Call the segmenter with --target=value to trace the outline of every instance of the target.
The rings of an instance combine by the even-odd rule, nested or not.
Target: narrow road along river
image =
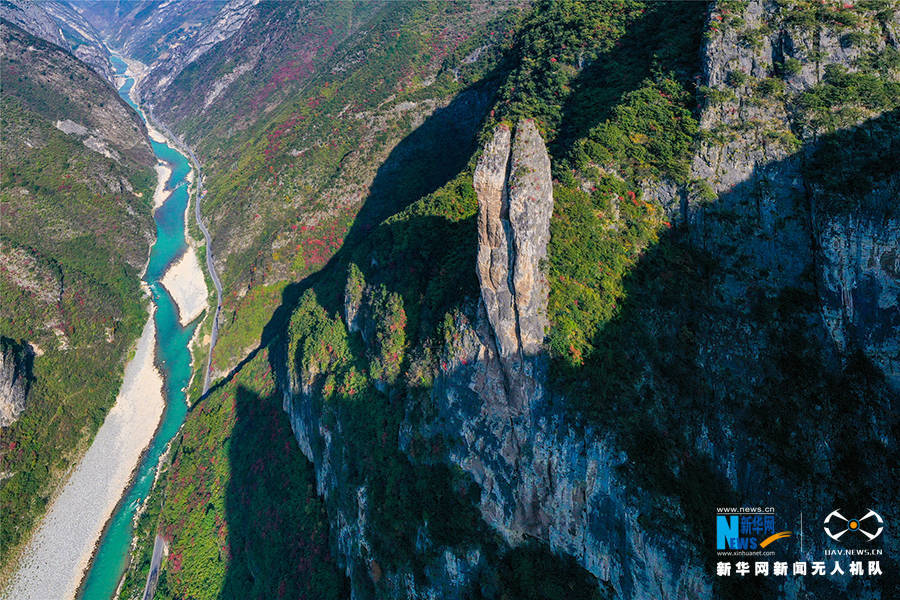
[[[107,526],[90,569],[83,583],[80,597],[86,600],[107,600],[113,596],[126,567],[132,532],[132,520],[138,507],[150,490],[159,458],[184,421],[187,410],[184,388],[188,384],[191,373],[191,359],[189,347],[195,324],[182,328],[179,323],[177,309],[170,295],[159,282],[168,267],[186,247],[184,219],[189,198],[186,178],[191,169],[188,158],[167,144],[152,141],[153,149],[159,159],[168,163],[173,170],[167,186],[174,191],[154,215],[157,225],[157,239],[152,249],[145,279],[150,288],[156,308],[155,319],[157,331],[157,360],[165,378],[166,407],[161,424],[136,474],[133,485],[128,491]],[[127,76],[119,95],[144,117],[129,95],[134,82],[133,78]],[[112,58],[117,74],[124,75],[127,65],[117,57]]]
[[[183,143],[183,148],[187,152],[198,175],[196,185],[197,199],[194,206],[196,223],[204,236],[206,245],[206,261],[207,269],[215,288],[217,296],[217,302],[214,315],[204,377],[203,394],[207,392],[210,386],[212,353],[218,337],[218,326],[222,305],[222,286],[215,267],[211,236],[202,218],[201,205],[204,194],[204,182],[202,170],[200,164],[191,148]],[[159,126],[170,139],[176,139],[166,126],[160,124]]]

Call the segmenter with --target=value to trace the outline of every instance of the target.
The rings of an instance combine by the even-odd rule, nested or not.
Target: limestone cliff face
[[[63,48],[68,48],[60,27],[39,3],[14,0],[4,3],[0,15],[11,23],[36,36]]]
[[[840,357],[859,349],[883,371],[894,389],[898,389],[898,348],[896,256],[900,250],[896,218],[861,208],[838,214],[823,208],[827,196],[808,167],[824,132],[797,104],[798,95],[824,82],[829,68],[858,73],[865,55],[878,56],[888,46],[895,46],[900,25],[896,11],[875,30],[866,31],[865,42],[847,43],[850,29],[838,21],[805,27],[792,7],[777,8],[767,1],[752,0],[741,13],[732,16],[724,6],[715,6],[710,15],[711,32],[703,54],[704,83],[712,92],[701,114],[700,128],[707,134],[695,155],[691,174],[696,182],[706,182],[719,197],[711,202],[695,191],[685,190],[686,203],[670,201],[672,190],[658,185],[651,193],[693,227],[693,236],[699,245],[713,250],[732,274],[719,290],[736,305],[763,288],[772,296],[785,287],[805,289],[818,295],[824,324]],[[878,116],[878,112],[862,107],[837,126],[846,128]],[[870,195],[896,198],[896,181],[885,181]],[[746,347],[764,348],[766,340],[748,340]],[[727,25],[733,16],[743,19],[743,28]],[[806,274],[815,273],[815,290]],[[756,36],[754,44],[746,42],[750,35]]]
[[[479,196],[478,233],[478,272],[483,302],[490,307],[493,318],[492,324],[500,351],[507,357],[519,351],[516,319],[510,282],[510,246],[512,239],[509,220],[509,201],[506,181],[511,139],[510,130],[505,126],[499,126],[485,148],[474,174],[474,187]]]
[[[535,358],[540,352],[548,323],[546,315],[548,288],[541,264],[546,257],[553,203],[549,156],[533,121],[523,120],[518,125],[514,139],[506,125],[499,125],[485,148],[474,174],[474,187],[479,198],[477,267],[482,299],[490,325],[493,344],[506,378],[506,401],[521,411],[536,394],[538,386],[534,380]]]
[[[2,4],[1,16],[26,31],[68,51],[88,65],[110,83],[114,83],[114,76],[109,57],[109,52],[102,40],[100,35],[89,22],[67,3],[48,0],[37,2],[29,0],[8,0]]]
[[[711,592],[699,563],[693,560],[691,551],[672,541],[649,540],[636,520],[640,511],[621,481],[618,470],[628,459],[601,430],[575,428],[553,404],[539,375],[535,381],[522,376],[508,384],[502,373],[501,359],[493,344],[491,327],[482,305],[471,315],[459,313],[456,318],[457,336],[443,348],[442,363],[448,365],[436,383],[433,398],[440,411],[436,419],[426,427],[426,434],[456,440],[450,459],[471,475],[481,489],[480,506],[484,519],[514,545],[532,537],[546,542],[556,552],[573,557],[620,598],[653,598],[708,597]],[[531,386],[529,409],[520,412],[507,404],[513,388],[521,390]]]
[[[824,218],[817,224],[816,237],[819,243],[817,258],[822,314],[827,329],[839,350],[844,354],[856,349],[862,350],[883,372],[894,389],[900,389],[900,246],[900,220],[893,218],[881,220],[850,214]]]
[[[28,394],[31,383],[32,366],[34,353],[28,344],[18,344],[4,336],[0,341],[0,427],[6,427],[15,422],[26,407]]]
[[[531,121],[520,122],[513,138],[507,127],[499,126],[485,148],[475,172],[474,182],[479,202],[479,252],[478,269],[482,298],[478,305],[455,315],[454,330],[441,351],[441,370],[431,395],[439,415],[424,427],[425,435],[455,440],[450,459],[470,474],[481,489],[480,507],[484,519],[514,545],[529,537],[543,540],[553,551],[572,556],[621,598],[678,597],[678,593],[709,595],[709,586],[688,550],[646,540],[637,523],[638,509],[631,504],[616,470],[628,457],[614,448],[606,434],[591,428],[577,430],[554,403],[546,387],[546,358],[543,353],[548,287],[540,265],[546,254],[553,203],[550,161],[542,140]]]
[[[186,68],[212,49],[215,45],[231,38],[253,15],[253,10],[260,0],[232,0],[222,6],[218,13],[200,28],[193,32],[191,38],[165,52],[152,64],[149,76],[142,84],[140,90],[142,99],[153,102],[156,94],[172,83],[173,79]]]

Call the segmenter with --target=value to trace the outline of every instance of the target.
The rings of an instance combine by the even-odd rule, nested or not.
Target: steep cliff
[[[100,2],[92,0],[69,0],[68,4],[74,6],[109,42],[110,47],[117,49],[125,56],[150,64],[157,58],[163,60],[172,52],[176,53],[190,42],[203,26],[210,22],[226,3],[222,2],[197,2],[182,0],[163,2],[155,0],[115,0]]]
[[[0,427],[7,427],[16,421],[26,406],[29,389],[31,385],[34,351],[26,344],[17,344],[11,339],[4,337],[0,339]]]
[[[437,417],[424,425],[425,436],[456,440],[449,453],[450,459],[468,473],[481,490],[480,509],[486,521],[514,545],[528,538],[542,540],[557,552],[573,557],[620,598],[674,597],[687,591],[700,596],[709,595],[709,585],[691,552],[672,540],[662,544],[644,539],[637,521],[638,507],[628,496],[617,468],[626,459],[601,430],[575,428],[549,393],[543,344],[547,327],[546,309],[549,290],[544,270],[553,202],[549,159],[542,139],[530,121],[519,123],[510,153],[509,130],[499,125],[484,151],[474,173],[479,205],[479,270],[482,300],[474,314],[457,313],[441,352],[441,368],[432,391]],[[500,245],[508,249],[508,261],[494,262],[490,274],[480,258],[498,244],[490,242],[492,229],[511,233]],[[504,289],[512,310],[496,299],[498,287]],[[492,179],[495,185],[485,185],[486,173],[497,174],[496,164],[501,164],[500,176]],[[510,154],[508,174],[497,158]],[[508,207],[498,209],[497,202],[508,197]]]
[[[255,13],[254,8],[260,0],[232,0],[223,5],[218,12],[200,27],[190,32],[191,36],[168,48],[149,66],[149,74],[140,87],[141,98],[152,107],[158,98],[164,94],[166,89],[181,72],[200,59],[216,45],[227,41],[238,32]],[[205,98],[204,101],[195,103],[197,107],[207,108],[211,102]],[[161,14],[155,18],[166,23],[170,17]],[[186,104],[177,99],[166,99],[182,106]],[[220,84],[209,91],[212,95],[215,88],[222,89]],[[186,106],[185,110],[192,110]]]
[[[495,334],[500,355],[506,360],[533,356],[540,351],[548,324],[546,315],[548,285],[539,265],[546,259],[550,219],[553,203],[549,156],[533,122],[529,120],[520,122],[511,148],[509,128],[498,126],[474,172],[474,188],[479,197],[478,271],[482,295]]]
[[[67,44],[58,25],[38,3],[32,2],[18,1],[16,2],[4,2],[2,14],[4,19],[37,37],[63,48],[67,48]]]
[[[818,561],[827,545],[820,523],[822,508],[863,502],[885,512],[896,497],[896,390],[891,388],[896,360],[896,6],[878,2],[850,6],[800,2],[643,3],[611,2],[537,2],[509,31],[490,108],[473,117],[479,145],[436,186],[420,186],[396,202],[372,192],[339,250],[314,274],[287,288],[261,342],[296,441],[315,471],[315,486],[328,517],[331,555],[347,577],[354,598],[888,598],[895,585],[896,541],[876,541],[890,570],[884,578],[717,578],[715,512],[719,506],[775,506],[779,528],[795,530],[805,514],[803,550],[797,535],[781,542],[778,553]],[[397,195],[395,169],[432,169],[441,162],[421,155],[414,131],[375,177]],[[454,145],[425,125],[448,153]],[[301,150],[293,164],[309,165],[310,155]],[[343,114],[344,107],[324,103],[318,108]]]
[[[900,236],[900,221],[895,218],[884,220],[873,217],[850,215],[825,217],[818,225],[816,233],[818,244],[818,272],[821,284],[820,295],[823,316],[830,335],[842,355],[848,355],[860,348],[883,372],[894,389],[900,389],[900,320],[897,308],[900,301],[900,266],[898,262],[898,240]],[[898,197],[896,189],[891,196]]]
[[[897,71],[884,60],[895,53],[900,17],[891,2],[817,6],[803,1],[776,6],[753,0],[744,6],[721,2],[711,14],[712,30],[703,58],[707,97],[699,125],[705,136],[693,161],[692,176],[726,198],[704,209],[702,193],[694,192],[682,218],[696,223],[704,244],[721,247],[736,218],[751,233],[728,255],[736,272],[738,263],[749,263],[759,285],[771,289],[812,284],[803,274],[814,269],[827,329],[842,356],[861,350],[876,363],[897,390],[897,321],[892,312],[899,295],[892,257],[898,252],[895,203],[887,198],[896,197],[896,174],[862,158],[873,151],[865,145],[875,145],[883,154],[877,162],[885,166],[897,153],[889,141],[897,130],[894,117],[865,121],[898,107]],[[819,137],[843,128],[859,126],[858,132],[819,144]],[[747,289],[736,282],[727,289],[736,301],[747,294]],[[857,153],[833,151],[840,143],[849,144]],[[854,298],[864,306],[854,310]]]
[[[482,302],[463,305],[445,321],[443,343],[407,355],[432,356],[437,371],[430,380],[413,360],[409,371],[429,381],[427,397],[407,391],[399,447],[414,460],[424,439],[438,446],[443,457],[469,474],[477,487],[481,519],[511,544],[536,538],[589,570],[617,598],[739,595],[727,582],[713,582],[707,569],[712,532],[697,511],[711,511],[719,503],[759,499],[764,474],[773,470],[792,483],[765,491],[766,500],[792,515],[804,509],[794,491],[816,504],[833,502],[838,465],[848,464],[865,446],[883,447],[892,425],[852,433],[841,424],[843,412],[863,400],[874,419],[888,423],[894,396],[877,371],[869,371],[847,344],[835,353],[822,320],[835,296],[827,291],[840,276],[865,307],[857,316],[843,299],[843,314],[858,341],[890,379],[895,329],[894,227],[887,192],[876,171],[862,164],[846,171],[875,176],[874,187],[858,205],[869,225],[856,226],[833,193],[820,188],[819,152],[837,139],[820,123],[814,96],[835,80],[803,81],[771,61],[772,45],[753,43],[752,34],[781,41],[800,23],[804,5],[769,12],[753,2],[710,13],[701,89],[708,104],[699,111],[702,140],[684,172],[673,159],[648,178],[647,168],[626,166],[635,151],[627,147],[619,156],[584,145],[592,160],[575,179],[580,190],[607,197],[589,208],[602,216],[603,230],[595,244],[641,223],[630,206],[644,207],[654,228],[669,225],[654,215],[654,203],[683,227],[630,243],[638,248],[624,294],[614,294],[613,317],[590,342],[595,348],[590,358],[571,342],[563,357],[584,367],[568,372],[543,353],[544,334],[563,325],[559,296],[587,276],[584,258],[575,263],[574,273],[559,272],[578,245],[552,247],[547,261],[556,272],[548,301],[542,277],[529,277],[544,256],[550,208],[540,202],[552,186],[565,203],[555,209],[558,220],[578,218],[567,184],[550,186],[550,160],[536,159],[516,178],[514,132],[502,124],[487,138],[473,176],[478,200],[476,269]],[[338,546],[349,573],[384,562],[369,521],[375,508],[371,487],[348,485],[347,420],[329,416],[327,380],[340,390],[344,359],[324,356],[309,362],[311,347],[298,341],[287,355],[298,364],[285,403],[301,446],[316,466],[321,493],[326,495]],[[432,563],[427,585],[413,588],[403,570],[385,576],[398,596],[455,595],[490,569],[490,551],[465,556],[447,546],[443,569]],[[893,459],[887,455],[854,480],[853,499],[869,493],[884,502],[892,493],[882,485]],[[811,17],[825,42],[845,18],[830,8]],[[615,127],[635,127],[629,106],[595,138],[613,148]],[[872,116],[893,105],[890,94],[863,100],[856,118]],[[845,582],[808,582],[808,589],[825,598],[849,593]],[[345,319],[365,333],[367,312],[347,294]],[[817,431],[809,436],[789,435],[786,445],[759,451],[770,431]],[[675,96],[667,83],[631,101],[637,107]],[[842,440],[842,446],[801,461],[824,434]],[[516,226],[515,193],[538,202],[520,205],[518,215],[533,207],[528,229]],[[652,121],[647,129],[634,128],[624,143],[644,144],[660,124]],[[744,31],[721,33],[719,22],[742,11]],[[840,45],[824,43],[817,55],[822,63],[841,59]],[[852,584],[878,596],[892,584],[877,581]],[[714,93],[725,79],[746,86],[731,93]],[[867,53],[885,53],[885,38],[872,38]],[[873,132],[874,140],[893,140],[889,123]],[[555,296],[557,323],[547,321],[543,311]],[[860,7],[857,23],[875,23],[880,18]],[[572,312],[589,310],[584,297],[576,294]],[[588,419],[572,418],[571,405],[583,407]],[[595,236],[597,231],[585,227],[575,235]],[[764,594],[768,583],[757,581],[753,588]],[[744,66],[746,79],[729,73]],[[792,59],[807,66],[808,56]],[[855,284],[864,278],[878,285]]]
[[[369,469],[363,483],[354,476],[358,447],[352,413],[341,411],[336,422],[328,398],[365,391],[365,380],[347,370],[348,336],[343,323],[323,313],[312,296],[305,296],[292,321],[287,371],[284,375],[284,402],[300,446],[316,468],[318,491],[326,497],[337,553],[360,597],[369,597],[368,587],[381,582],[394,597],[461,598],[483,585],[510,550],[528,540],[540,540],[556,553],[571,557],[619,598],[674,597],[686,590],[702,595],[710,588],[691,549],[674,540],[658,543],[645,539],[637,522],[638,506],[631,500],[618,469],[626,458],[603,432],[575,428],[547,390],[547,357],[543,354],[548,290],[544,268],[553,203],[549,156],[533,122],[524,120],[512,131],[505,124],[496,127],[472,174],[478,199],[477,264],[481,301],[445,317],[443,343],[435,349],[433,383],[422,394],[407,394],[397,442],[403,454],[391,460],[422,462],[421,446],[430,446],[471,477],[470,489],[481,510],[471,526],[480,534],[466,542],[465,525],[454,524],[457,537],[437,534],[430,518],[418,525],[415,511],[386,517],[410,519],[416,532],[413,564],[424,561],[422,568],[395,561],[400,548],[385,547],[379,529],[385,526],[379,481]],[[374,347],[373,336],[364,333],[386,318],[366,301],[372,290],[351,266],[344,302],[346,323],[356,323],[368,348]],[[496,547],[484,527],[500,532],[504,542]],[[425,580],[413,574],[424,567]],[[428,507],[425,514],[445,514]],[[379,435],[394,437],[389,428]]]

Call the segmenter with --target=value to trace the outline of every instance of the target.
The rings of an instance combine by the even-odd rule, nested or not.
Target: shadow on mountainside
[[[223,600],[306,598],[321,600],[344,598],[348,596],[347,582],[330,557],[327,520],[322,501],[317,495],[313,469],[301,452],[292,436],[287,416],[282,410],[280,394],[276,392],[263,396],[238,383],[234,392],[235,419],[228,445],[228,457],[230,470],[225,499],[225,518],[227,525],[227,546],[230,556],[219,598]]]
[[[713,574],[715,538],[713,515],[717,506],[776,506],[780,528],[795,529],[800,511],[810,520],[805,543],[821,557],[825,542],[818,523],[833,508],[888,510],[896,496],[897,453],[891,451],[898,432],[897,395],[886,386],[883,376],[857,351],[841,361],[821,321],[815,261],[819,259],[812,233],[808,190],[787,187],[766,196],[759,183],[802,168],[829,199],[829,213],[817,212],[817,221],[847,211],[879,221],[893,209],[883,203],[857,201],[840,193],[861,187],[859,173],[890,173],[891,143],[899,134],[896,111],[845,132],[821,138],[819,145],[758,169],[751,177],[695,212],[690,223],[665,232],[659,243],[647,249],[625,279],[625,293],[616,316],[594,336],[594,352],[579,369],[569,369],[554,359],[554,395],[566,398],[571,422],[587,423],[600,435],[611,434],[630,459],[622,469],[623,480],[642,500],[640,522],[649,535],[688,540]],[[431,334],[424,325],[478,294],[474,281],[475,226],[471,215],[454,222],[432,215],[384,223],[373,231],[365,248],[380,259],[397,249],[397,264],[366,268],[368,279],[435,313],[434,319],[420,313],[418,334],[413,314],[409,320],[414,336]],[[825,579],[806,580],[807,589],[821,598],[843,598],[870,585],[883,594],[898,582],[886,569],[884,578],[854,579],[846,590]],[[372,405],[356,418],[393,438],[400,422],[383,416],[402,412],[403,399],[394,397]],[[762,578],[737,582],[720,578],[715,583],[719,598],[749,598],[776,591],[773,581]],[[332,315],[339,310],[346,270],[335,266],[316,288],[317,297]],[[427,287],[442,267],[460,273],[453,283],[439,286],[434,300]],[[766,204],[782,218],[769,227],[763,223]],[[782,544],[797,557],[798,537]],[[873,544],[893,554],[884,537]],[[408,461],[399,451],[387,462]],[[837,168],[824,159],[831,156],[842,162]],[[349,457],[364,455],[365,443]],[[464,215],[475,208],[464,199]]]
[[[549,145],[550,156],[556,159],[569,156],[573,142],[586,136],[591,129],[609,119],[625,95],[639,88],[646,79],[656,73],[674,73],[678,79],[687,79],[694,70],[701,48],[703,27],[707,14],[705,3],[691,2],[659,2],[649,4],[643,16],[630,23],[624,35],[612,48],[584,66],[574,82],[561,111],[563,115],[555,141]]]
[[[366,237],[387,217],[400,211],[418,199],[435,191],[464,169],[476,149],[476,137],[483,125],[483,121],[496,90],[496,82],[492,75],[481,82],[457,94],[447,106],[437,110],[395,147],[378,170],[371,186],[370,191],[347,234],[340,250],[318,271],[298,282],[288,285],[282,293],[282,303],[264,329],[260,341],[262,346],[281,334],[302,291],[308,287],[319,285],[324,273],[337,269],[344,271],[349,261],[348,257],[355,249],[366,246]],[[326,301],[329,307],[335,307],[340,300],[330,294]]]
[[[316,288],[320,299],[331,310],[337,310],[343,303],[343,279],[347,266],[355,257],[374,246],[371,237],[376,234],[383,220],[438,189],[463,170],[477,148],[477,136],[496,92],[497,74],[492,72],[477,83],[458,93],[448,105],[437,110],[395,147],[377,172],[367,196],[346,235],[340,249],[317,271],[289,285],[282,291],[280,304],[264,327],[258,345],[228,373],[211,386],[210,392],[227,382],[264,347],[283,335],[288,321],[303,291],[309,288]],[[435,218],[430,223],[440,230],[444,220]],[[467,248],[461,246],[461,252],[467,252]],[[474,286],[474,272],[470,283]],[[337,278],[330,275],[339,272]]]
[[[343,273],[351,259],[360,255],[359,249],[376,247],[368,238],[384,219],[399,212],[417,200],[437,190],[465,169],[477,149],[477,138],[495,96],[507,56],[496,70],[454,97],[448,106],[437,110],[397,145],[377,172],[369,193],[346,236],[341,248],[320,270],[289,286],[282,292],[282,303],[264,329],[260,342],[261,347],[280,334],[303,289],[316,286],[320,301],[335,311],[343,301],[338,290],[323,291],[323,273],[337,269]],[[685,74],[699,52],[705,11],[684,2],[676,5],[650,6],[645,16],[635,21],[618,44],[586,66],[573,83],[573,91],[563,107],[558,139],[549,149],[552,157],[561,158],[571,153],[571,143],[610,116],[611,110],[625,94],[638,88],[654,70]],[[442,231],[443,223],[422,223],[425,234]],[[384,265],[360,265],[364,271],[384,269]],[[405,265],[403,256],[397,256],[389,266]],[[475,283],[474,273],[465,284],[467,293]],[[442,238],[430,236],[431,244],[447,243]],[[474,232],[474,218],[469,225],[457,224]]]
[[[326,272],[335,270],[344,271],[349,262],[360,255],[359,249],[374,247],[368,238],[383,220],[438,189],[464,170],[477,149],[478,136],[512,56],[518,49],[513,48],[492,72],[456,95],[448,105],[437,110],[397,145],[377,171],[369,192],[345,237],[341,247],[322,268],[299,281],[288,285],[281,293],[281,303],[263,330],[260,340],[260,347],[279,336],[303,290],[315,286],[321,302],[335,311],[343,301],[337,289],[324,292]],[[637,89],[653,71],[685,73],[699,52],[702,26],[706,11],[686,3],[668,7],[650,6],[642,17],[635,20],[618,43],[586,66],[573,83],[573,92],[562,108],[564,117],[557,140],[549,149],[554,159],[566,156],[571,150],[571,143],[609,116],[612,107],[626,94]],[[364,270],[383,269],[383,265],[360,265]],[[475,284],[472,276],[467,284]]]

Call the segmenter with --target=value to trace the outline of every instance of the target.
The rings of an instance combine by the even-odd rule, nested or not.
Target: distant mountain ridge
[[[64,0],[3,0],[0,4],[0,16],[36,36],[68,50],[92,68],[110,83],[114,83],[114,75],[109,59],[109,52],[98,31],[71,5]]]

